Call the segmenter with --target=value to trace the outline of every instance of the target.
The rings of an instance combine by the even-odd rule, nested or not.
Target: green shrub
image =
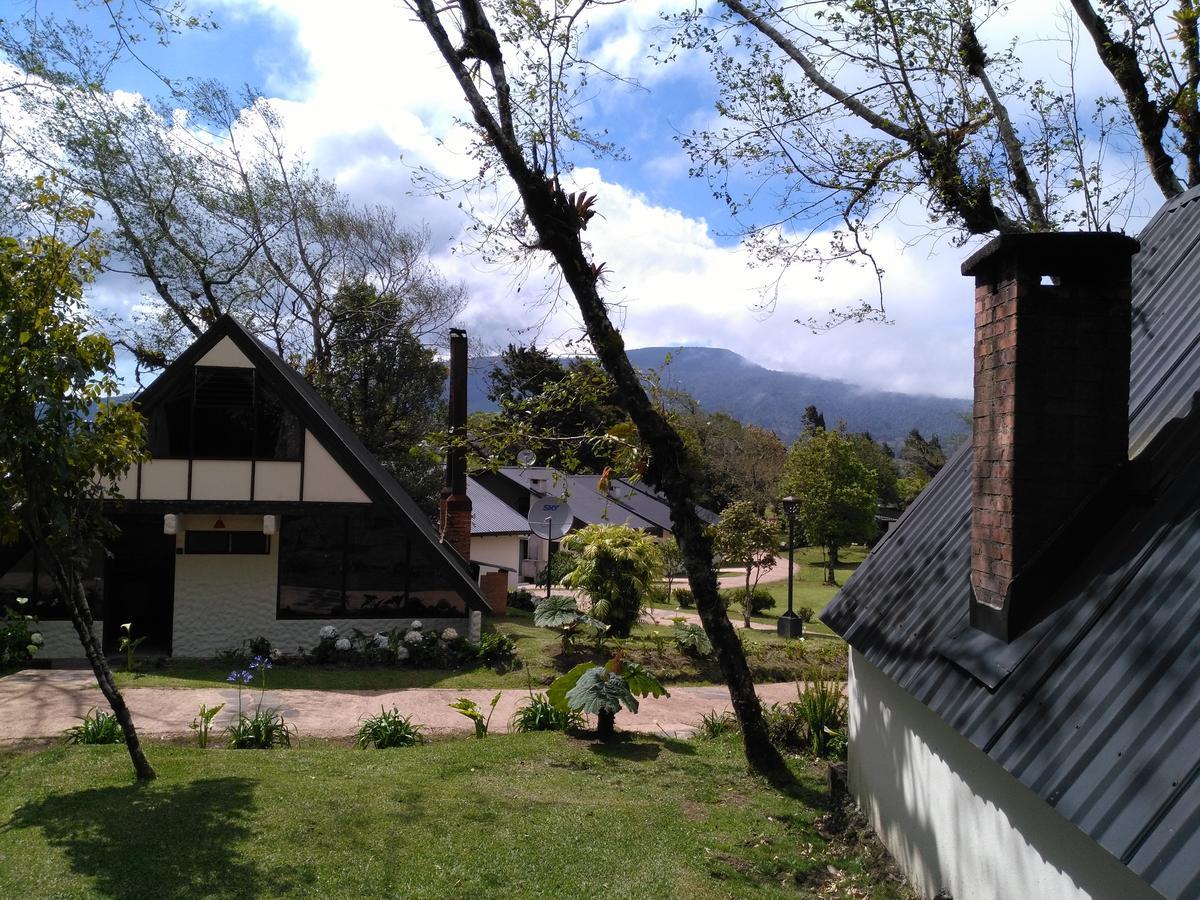
[[[64,733],[65,743],[73,745],[98,745],[123,743],[124,734],[117,719],[114,714],[93,708],[81,720],[81,724],[67,729]]]
[[[815,679],[804,686],[797,685],[798,701],[785,704],[773,704],[765,711],[770,738],[780,749],[810,753],[821,758],[844,750],[847,709],[840,682]]]
[[[541,731],[565,731],[582,729],[586,721],[582,713],[572,709],[562,709],[555,707],[544,693],[535,694],[531,693],[529,701],[517,709],[510,720],[509,726],[511,731],[519,733]]]
[[[516,641],[510,636],[494,632],[482,634],[477,651],[477,657],[480,662],[496,669],[510,668],[516,659]]]
[[[370,746],[380,749],[411,746],[422,743],[424,739],[423,732],[424,726],[412,723],[410,716],[401,715],[395,707],[386,711],[382,707],[379,714],[369,716],[362,720],[357,735],[356,746],[364,749]]]
[[[674,634],[676,646],[682,653],[694,657],[704,657],[712,654],[713,648],[707,635],[701,626],[687,622],[681,618],[674,621]]]
[[[751,593],[751,615],[758,615],[769,609],[775,608],[776,598],[765,588],[759,587],[753,589]],[[727,609],[731,607],[741,609],[745,592],[744,588],[727,588],[720,591],[720,596],[723,606]]]
[[[273,749],[277,747],[290,747],[295,726],[287,723],[282,715],[272,709],[258,709],[253,716],[242,715],[227,728],[230,749]]]
[[[737,733],[740,729],[736,718],[730,711],[720,712],[712,710],[708,713],[702,714],[701,722],[696,734],[707,739],[713,739],[724,735]]]
[[[689,609],[695,607],[695,602],[693,594],[691,590],[686,588],[675,588],[672,594],[674,602],[680,609]]]
[[[536,605],[536,599],[530,591],[522,589],[516,589],[508,592],[508,607],[515,609],[532,612]]]
[[[667,589],[661,585],[655,584],[648,587],[645,592],[643,598],[643,606],[649,606],[664,607],[669,605],[669,600]]]
[[[563,578],[574,569],[578,559],[575,554],[561,549],[555,552],[549,568],[552,585],[563,583]],[[546,584],[546,569],[544,565],[535,578],[535,584],[544,588]]]
[[[19,611],[28,604],[28,598],[17,598],[18,609],[7,609],[4,618],[0,620],[0,667],[15,665],[29,661],[43,643],[43,638],[38,627],[37,619],[32,615]]]

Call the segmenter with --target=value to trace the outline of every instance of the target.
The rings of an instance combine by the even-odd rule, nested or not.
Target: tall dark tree
[[[447,369],[431,348],[426,346],[413,334],[404,315],[406,304],[391,294],[381,294],[374,286],[359,282],[340,288],[329,307],[332,327],[328,340],[328,360],[324,370],[312,372],[314,386],[414,499],[431,513],[435,511],[442,478],[439,453],[428,438],[445,427],[446,411],[444,396]]]
[[[485,159],[483,168],[506,172],[519,195],[524,216],[507,216],[486,235],[501,242],[507,233],[525,255],[532,249],[547,254],[576,302],[583,325],[600,364],[614,384],[616,400],[629,415],[649,455],[645,468],[645,480],[665,494],[704,629],[712,644],[740,724],[747,761],[753,769],[784,785],[795,781],[770,738],[743,649],[718,597],[711,545],[696,509],[696,498],[689,475],[694,465],[681,438],[650,398],[629,359],[600,290],[606,267],[587,252],[581,234],[595,213],[596,198],[581,192],[568,193],[560,179],[570,169],[565,154],[569,142],[603,150],[603,142],[578,124],[573,98],[589,88],[585,79],[595,73],[579,58],[579,10],[563,5],[549,13],[527,5],[494,9],[501,31],[519,46],[505,49],[481,0],[461,0],[457,6],[438,7],[430,0],[411,0],[410,4],[463,92],[482,138],[475,147]],[[457,32],[455,40],[447,31],[447,24]]]
[[[869,470],[875,474],[878,502],[891,507],[900,501],[898,486],[899,473],[897,469],[893,453],[887,445],[878,444],[867,432],[847,434],[858,460]]]
[[[923,437],[919,430],[914,428],[906,437],[901,450],[900,459],[909,470],[922,473],[928,479],[932,479],[946,463],[946,454],[936,433],[927,439]]]
[[[805,409],[801,421],[801,433],[810,435],[819,430],[825,430],[826,426],[823,414],[819,411],[815,405],[810,404]]]

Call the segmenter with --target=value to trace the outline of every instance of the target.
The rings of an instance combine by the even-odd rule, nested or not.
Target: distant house
[[[672,537],[670,509],[663,496],[646,485],[614,477],[603,483],[600,474],[566,474],[550,467],[526,467],[514,466],[477,474],[472,480],[523,518],[528,515],[532,498],[565,497],[570,507],[573,519],[571,531],[592,524],[621,524],[660,538]],[[534,581],[546,566],[547,542],[528,533],[518,540],[519,577],[523,581]],[[709,510],[696,508],[703,521],[714,523],[720,518]]]
[[[927,897],[943,891],[955,898],[1200,898],[1200,409],[1200,188],[1167,203],[1135,241],[1117,234],[1002,236],[970,258],[962,270],[975,280],[976,362],[973,441],[958,452],[876,547],[821,617],[850,643],[850,787],[902,868]]]
[[[523,550],[527,551],[532,534],[526,517],[489,491],[474,478],[468,478],[467,493],[472,503],[471,552],[473,562],[489,571],[503,571],[508,589],[515,589],[518,585],[518,578]]]
[[[121,531],[108,557],[95,559],[87,586],[106,649],[115,650],[121,623],[132,622],[135,635],[147,638],[144,650],[200,658],[260,636],[286,650],[312,645],[321,626],[334,623],[339,629],[388,630],[416,618],[460,624],[470,609],[490,610],[470,561],[470,504],[463,491],[449,490],[439,530],[302,377],[231,318],[222,317],[134,400],[147,420],[150,459],[131,468],[117,486],[123,498],[109,512]],[[29,595],[43,621],[44,657],[80,656],[79,644],[51,582],[29,549],[16,547],[0,558],[0,603]],[[454,340],[465,368],[465,335]]]

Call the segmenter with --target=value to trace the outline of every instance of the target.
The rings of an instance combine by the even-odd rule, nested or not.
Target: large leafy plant
[[[656,583],[662,569],[661,556],[655,539],[627,526],[594,524],[570,535],[563,542],[563,547],[576,555],[575,567],[563,577],[563,585],[584,590],[591,598],[593,615],[608,625],[612,634],[627,638],[640,614],[644,596],[651,586]]]
[[[589,627],[601,632],[607,631],[607,627],[604,623],[580,611],[575,598],[562,595],[553,595],[538,603],[534,612],[534,625],[559,631],[562,642],[562,653],[569,652],[574,637],[581,627]]]
[[[610,740],[615,734],[615,716],[623,708],[635,713],[639,710],[639,696],[670,696],[659,680],[640,665],[625,661],[619,652],[602,667],[589,663],[582,663],[554,681],[547,692],[549,702],[559,709],[594,715],[597,719],[597,736],[602,740]]]

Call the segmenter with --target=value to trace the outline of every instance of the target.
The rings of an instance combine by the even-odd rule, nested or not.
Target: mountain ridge
[[[730,414],[743,422],[772,430],[788,445],[798,436],[803,412],[808,405],[816,405],[831,428],[844,419],[850,431],[868,431],[876,439],[897,447],[914,427],[927,437],[937,433],[945,444],[948,439],[966,433],[968,426],[962,415],[970,410],[971,400],[874,390],[841,380],[769,369],[723,347],[643,347],[626,351],[632,364],[640,370],[654,369],[663,387],[686,391],[708,412]],[[471,411],[494,411],[496,406],[487,400],[487,375],[497,360],[493,356],[472,360],[468,397]]]

